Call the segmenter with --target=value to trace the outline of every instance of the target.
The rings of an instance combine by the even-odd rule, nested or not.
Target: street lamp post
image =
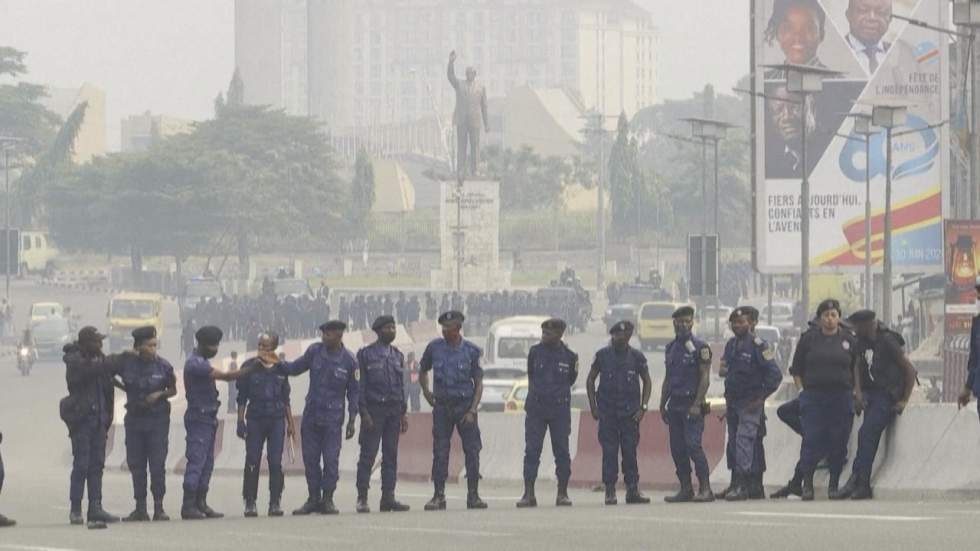
[[[809,311],[810,289],[810,200],[809,171],[807,149],[807,134],[808,100],[810,95],[822,91],[824,78],[842,75],[839,71],[794,64],[767,65],[766,67],[784,72],[786,76],[786,92],[799,95],[801,102],[801,164],[802,178],[800,199],[801,227],[801,302],[804,312]]]
[[[853,133],[861,136],[865,147],[865,182],[866,186],[865,201],[865,251],[864,274],[864,308],[871,310],[873,302],[873,288],[871,268],[872,264],[872,241],[870,188],[871,174],[870,167],[871,163],[870,152],[871,137],[878,132],[872,128],[872,116],[867,114],[855,113],[850,115],[854,120],[854,126]],[[850,136],[840,134],[843,138],[851,140],[856,139]]]
[[[873,105],[872,120],[873,124],[885,129],[886,137],[885,202],[884,231],[883,272],[882,283],[883,288],[882,317],[886,324],[892,324],[892,319],[892,219],[891,204],[892,184],[891,177],[893,128],[905,125],[908,106],[899,104],[890,105],[882,104]]]
[[[9,305],[10,297],[11,244],[10,236],[11,232],[10,218],[11,220],[10,200],[9,157],[9,150],[16,143],[21,141],[21,138],[0,136],[0,147],[3,153],[5,191],[4,196],[4,219],[3,250],[5,281],[5,297]],[[18,245],[15,241],[14,246]]]
[[[715,257],[718,268],[716,274],[716,288],[714,294],[714,336],[721,336],[719,315],[720,309],[719,298],[721,269],[720,254],[721,250],[719,224],[719,187],[718,178],[719,170],[718,147],[719,141],[725,137],[728,129],[734,126],[726,122],[704,118],[686,118],[680,120],[691,123],[692,136],[702,143],[702,200],[707,204],[707,195],[706,191],[707,179],[705,172],[707,168],[707,158],[708,143],[712,143],[714,155],[713,171],[714,193],[713,216],[714,224],[713,229],[716,236],[716,246]],[[707,281],[707,255],[706,244],[707,212],[705,208],[702,212],[702,227],[701,236],[702,248],[701,271],[702,290],[703,296],[707,297],[706,289]]]

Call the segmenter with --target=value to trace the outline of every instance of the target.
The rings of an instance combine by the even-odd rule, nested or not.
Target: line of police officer
[[[333,502],[345,412],[347,440],[354,436],[354,417],[362,415],[357,482],[357,512],[366,513],[370,472],[380,446],[382,453],[382,511],[408,511],[394,496],[398,438],[408,427],[403,386],[404,355],[394,346],[395,319],[382,315],[371,325],[379,339],[353,355],[342,344],[346,324],[334,320],[320,326],[323,338],[292,363],[276,356],[277,335],[262,334],[258,355],[233,373],[216,370],[208,363],[217,353],[222,334],[219,328],[206,326],[196,332],[197,345],[184,366],[186,455],[181,515],[185,520],[222,517],[207,505],[219,408],[216,380],[239,380],[237,433],[247,444],[243,489],[246,516],[255,516],[259,467],[263,444],[267,447],[270,482],[269,516],[281,516],[283,437],[294,435],[287,377],[309,372],[310,382],[300,431],[309,498],[294,514],[338,514]],[[803,439],[798,477],[773,497],[795,494],[813,500],[813,472],[818,461],[826,456],[831,470],[830,498],[871,498],[870,474],[881,433],[905,407],[916,377],[899,336],[874,320],[874,312],[862,311],[851,315],[856,334],[841,326],[839,303],[828,299],[817,308],[818,320],[802,337],[790,370],[803,391],[798,402]],[[81,502],[87,486],[89,528],[100,528],[119,519],[101,508],[101,485],[107,429],[111,425],[114,386],[126,392],[126,457],[133,481],[135,508],[123,521],[150,521],[146,504],[147,469],[154,503],[153,521],[169,520],[163,506],[170,411],[168,399],[176,394],[176,380],[172,366],[156,354],[156,334],[152,326],[134,330],[134,351],[105,357],[101,352],[102,334],[87,326],[64,351],[69,395],[60,405],[72,441],[73,462],[70,488],[71,524],[82,524]],[[443,337],[428,343],[420,364],[422,393],[433,408],[433,496],[424,509],[444,510],[451,434],[458,431],[463,444],[468,485],[467,508],[487,508],[478,492],[481,439],[477,415],[482,394],[481,349],[462,337],[463,314],[453,310],[440,315]],[[650,503],[639,490],[638,448],[641,424],[653,389],[645,356],[629,344],[634,325],[624,320],[612,326],[610,344],[597,352],[586,382],[591,414],[597,421],[607,505],[615,505],[619,455],[629,503]],[[731,486],[721,495],[732,501],[761,497],[765,431],[764,400],[778,388],[781,376],[768,343],[752,334],[759,312],[744,306],[733,311],[730,321],[735,336],[727,343],[722,363],[729,435],[728,464],[733,473]],[[711,349],[691,332],[695,310],[684,306],[673,313],[676,338],[667,346],[660,412],[669,429],[671,450],[681,488],[666,502],[714,501],[702,441]],[[545,431],[550,432],[558,482],[557,506],[572,505],[567,492],[570,475],[570,392],[578,374],[578,357],[562,341],[566,322],[553,318],[542,323],[542,341],[529,350],[525,430],[524,493],[517,507],[536,507],[534,488]],[[852,477],[841,491],[837,489],[854,411],[865,412]],[[690,480],[692,463],[700,485],[696,495]]]

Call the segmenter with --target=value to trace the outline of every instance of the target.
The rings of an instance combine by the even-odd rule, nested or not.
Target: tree
[[[641,207],[645,203],[646,189],[646,182],[638,163],[638,148],[636,140],[630,136],[629,124],[626,116],[623,112],[618,119],[616,139],[611,148],[608,167],[608,178],[610,193],[611,215],[611,228],[614,235],[622,239],[632,235],[638,239],[641,225],[640,220],[642,216]]]
[[[372,162],[366,150],[361,148],[357,153],[355,161],[354,170],[350,191],[350,207],[346,216],[347,224],[351,237],[358,236],[365,238],[371,215],[371,211],[376,198],[375,179]]]
[[[520,150],[502,149],[496,146],[490,146],[485,149],[487,168],[490,178],[500,183],[500,201],[502,209],[529,210],[556,210],[561,208],[564,187],[571,177],[572,169],[571,163],[558,157],[540,157],[530,146],[523,146]]]

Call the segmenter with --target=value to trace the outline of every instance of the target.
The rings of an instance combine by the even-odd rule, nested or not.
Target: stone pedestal
[[[440,204],[440,242],[441,248],[440,269],[431,271],[431,287],[438,289],[456,289],[459,260],[462,255],[462,292],[476,292],[510,287],[510,273],[499,268],[499,183],[491,181],[467,181],[463,184],[461,202],[458,197],[459,187],[455,181],[442,181],[441,185]]]

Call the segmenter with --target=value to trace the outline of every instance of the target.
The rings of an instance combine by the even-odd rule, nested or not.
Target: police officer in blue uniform
[[[309,372],[310,381],[301,423],[302,452],[308,489],[308,499],[301,507],[293,511],[294,516],[315,513],[334,515],[340,513],[334,504],[333,497],[339,476],[339,461],[346,404],[348,421],[343,437],[349,440],[354,436],[359,400],[359,372],[356,357],[343,346],[343,336],[347,324],[334,319],[321,325],[322,341],[311,345],[301,357],[291,362],[281,362],[276,365],[277,372],[291,376],[297,376]],[[278,362],[274,352],[260,352],[260,358],[269,363]]]
[[[217,355],[219,344],[223,335],[221,330],[214,326],[203,326],[195,334],[197,345],[185,362],[183,374],[187,405],[184,417],[184,424],[186,432],[186,462],[183,480],[183,501],[181,511],[182,518],[186,520],[221,518],[223,514],[216,512],[207,503],[207,496],[214,463],[214,451],[218,423],[217,416],[220,406],[216,381],[231,381],[250,375],[256,366],[232,372],[223,372],[212,367],[209,360]]]
[[[828,299],[821,302],[817,307],[818,326],[804,333],[796,347],[790,371],[802,391],[800,397],[803,438],[799,467],[803,477],[802,500],[810,501],[814,500],[813,475],[819,461],[826,456],[830,473],[828,497],[836,499],[839,491],[839,478],[846,460],[847,446],[854,417],[853,382],[858,374],[857,342],[854,336],[841,325],[841,310],[838,300]]]
[[[873,465],[882,433],[905,409],[915,385],[916,373],[904,350],[905,342],[901,335],[889,329],[877,320],[874,312],[870,310],[859,310],[847,318],[854,328],[859,340],[857,354],[859,361],[859,375],[855,380],[855,408],[858,415],[865,415],[858,434],[858,448],[852,467],[851,477],[836,497],[842,499],[851,498],[857,500],[872,498],[871,477]]]
[[[960,408],[967,406],[971,400],[973,396],[980,397],[980,377],[978,377],[978,368],[980,368],[980,313],[973,318],[971,325],[971,330],[967,368],[968,376],[965,384],[958,397],[958,404]],[[977,299],[980,300],[980,283],[975,288],[977,295]],[[978,402],[978,414],[980,414],[980,402]]]
[[[236,435],[246,441],[246,452],[243,487],[243,496],[245,503],[244,517],[254,517],[258,516],[256,503],[258,491],[262,450],[266,447],[270,495],[268,513],[270,517],[282,516],[281,497],[284,487],[284,478],[282,459],[286,437],[292,439],[295,429],[290,407],[290,386],[286,375],[267,369],[271,364],[256,368],[252,374],[237,381],[237,420]],[[261,333],[258,338],[258,351],[274,353],[279,344],[279,335],[272,333]],[[242,367],[246,368],[263,361],[256,357],[246,361]]]
[[[668,425],[670,450],[681,486],[677,494],[663,498],[666,503],[694,502],[710,502],[715,500],[710,484],[707,459],[702,446],[702,438],[704,429],[705,397],[710,380],[711,350],[707,343],[692,333],[695,310],[689,306],[682,306],[674,311],[672,315],[675,337],[665,348],[666,376],[662,385],[659,410],[664,423]],[[691,480],[692,462],[699,484],[698,494],[694,493]]]
[[[557,486],[556,506],[570,506],[572,503],[568,495],[568,484],[571,473],[571,460],[569,450],[569,439],[571,428],[571,389],[578,377],[578,356],[568,348],[562,339],[567,324],[563,319],[551,318],[541,323],[542,333],[541,342],[532,346],[529,351],[527,363],[528,393],[525,402],[525,420],[524,495],[516,504],[518,508],[536,507],[535,486],[546,431],[550,433],[556,468]]]
[[[592,417],[598,421],[598,437],[602,450],[602,478],[605,488],[605,505],[617,505],[616,486],[618,476],[618,460],[621,449],[624,480],[627,487],[626,503],[631,504],[645,504],[651,501],[639,491],[639,472],[637,460],[637,450],[640,435],[639,426],[647,410],[652,388],[647,362],[643,353],[629,345],[635,327],[631,321],[621,321],[610,327],[611,343],[597,352],[586,381],[586,385]],[[597,393],[595,384],[596,378],[600,379]]]
[[[443,337],[432,341],[427,345],[420,362],[420,381],[424,398],[433,409],[433,462],[431,476],[434,486],[434,496],[425,506],[425,511],[446,510],[445,487],[448,471],[451,437],[454,430],[459,434],[464,452],[468,490],[467,509],[485,509],[488,505],[479,497],[479,455],[482,448],[482,443],[477,414],[483,391],[483,371],[480,365],[481,349],[470,341],[463,338],[461,330],[465,318],[460,311],[447,311],[439,317],[438,322],[441,326]],[[433,380],[430,384],[430,372]]]
[[[396,321],[391,315],[383,315],[373,321],[372,329],[377,335],[377,341],[357,351],[357,360],[360,372],[360,390],[359,407],[361,419],[359,439],[360,449],[356,480],[358,495],[356,509],[358,513],[369,513],[370,509],[367,501],[371,472],[380,446],[382,450],[381,480],[382,492],[379,508],[383,512],[403,512],[409,510],[409,506],[398,502],[395,497],[395,487],[397,479],[397,457],[399,436],[408,430],[407,406],[404,393],[405,370],[405,358],[401,351],[392,344],[396,336]]]
[[[102,352],[102,342],[104,338],[94,327],[86,326],[79,331],[77,341],[65,346],[63,360],[66,366],[66,379],[69,395],[60,402],[61,417],[68,427],[73,459],[70,480],[70,524],[82,525],[81,502],[87,487],[88,497],[87,526],[91,529],[105,528],[107,523],[117,522],[119,518],[105,511],[102,506],[102,482],[104,469],[107,432],[113,418],[114,390],[111,376],[112,363],[107,361]]]
[[[775,360],[775,352],[773,346],[752,332],[759,313],[752,307],[740,307],[733,311],[730,317],[731,328],[735,336],[727,342],[722,360],[722,368],[725,378],[726,416],[730,451],[733,456],[731,488],[726,491],[725,499],[729,501],[740,501],[752,498],[764,498],[762,479],[765,464],[763,442],[765,431],[765,400],[778,389],[783,376]]]
[[[16,525],[16,521],[5,516],[0,513],[0,528],[9,527]],[[0,456],[0,492],[2,492],[3,483],[4,479],[4,470],[3,465],[2,456]],[[0,443],[2,443],[3,436],[1,431],[0,434]]]
[[[158,343],[156,330],[152,325],[135,329],[132,333],[135,353],[115,357],[112,372],[119,380],[127,398],[124,422],[125,431],[126,459],[133,481],[135,508],[123,521],[150,521],[147,509],[147,467],[150,474],[150,486],[154,503],[153,521],[163,521],[170,520],[162,505],[166,490],[166,459],[168,452],[171,407],[168,399],[176,395],[176,379],[172,365],[157,354]]]

